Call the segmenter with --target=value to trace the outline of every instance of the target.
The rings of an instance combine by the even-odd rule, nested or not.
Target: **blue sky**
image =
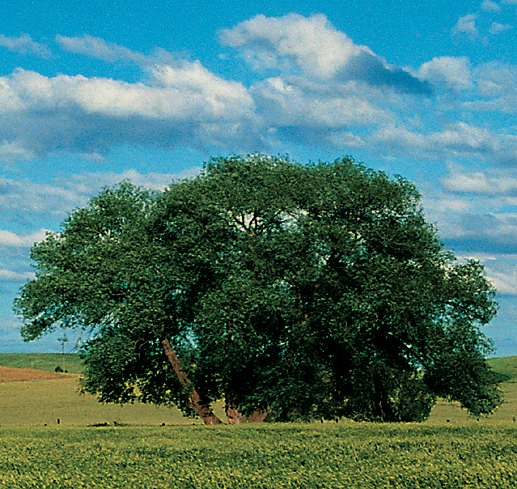
[[[176,178],[194,175],[210,156],[253,153],[288,154],[297,161],[333,160],[347,154],[375,169],[405,176],[421,189],[427,219],[436,224],[443,242],[461,259],[476,258],[485,264],[488,277],[499,290],[500,314],[484,331],[493,339],[499,355],[517,354],[517,30],[517,0],[501,0],[412,2],[391,0],[363,2],[301,1],[191,1],[185,2],[9,1],[0,0],[0,297],[0,351],[59,351],[58,334],[27,345],[19,339],[20,320],[12,314],[12,302],[20,287],[33,275],[28,256],[31,245],[49,230],[56,231],[69,212],[84,204],[103,187],[125,179],[159,190]]]

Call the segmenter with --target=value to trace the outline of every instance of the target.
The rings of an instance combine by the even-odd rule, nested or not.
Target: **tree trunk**
[[[248,418],[239,411],[238,406],[234,401],[229,391],[229,387],[226,382],[224,386],[226,404],[225,406],[225,410],[228,421],[228,424],[233,425],[233,424],[256,423],[263,422],[267,415],[268,411],[257,410],[250,416]]]
[[[210,407],[201,397],[195,388],[191,384],[186,374],[182,368],[180,360],[171,346],[168,339],[164,337],[161,341],[164,351],[170,363],[173,368],[182,387],[190,391],[189,399],[193,410],[203,421],[207,425],[211,425],[222,424],[221,420],[215,415]]]
[[[267,417],[268,411],[256,410],[252,415],[247,418],[239,412],[238,408],[231,404],[226,404],[226,413],[229,424],[233,425],[233,424],[256,423],[262,423],[265,419]]]
[[[247,423],[247,421],[246,417],[239,412],[237,408],[232,404],[227,404],[226,407],[226,413],[228,421],[228,424],[240,424]]]
[[[248,423],[263,423],[268,414],[268,411],[257,410],[247,419]]]

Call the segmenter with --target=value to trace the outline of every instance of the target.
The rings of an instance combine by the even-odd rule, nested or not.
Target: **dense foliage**
[[[56,327],[82,328],[92,333],[85,349],[86,377],[84,388],[109,402],[173,403],[211,423],[218,421],[208,407],[213,400],[225,398],[230,423],[250,418],[275,420],[352,418],[391,421],[425,420],[438,396],[458,401],[474,415],[490,413],[502,402],[496,379],[483,357],[491,346],[479,329],[495,316],[494,289],[484,277],[482,266],[476,262],[456,263],[453,255],[444,250],[434,228],[425,221],[418,192],[410,182],[368,169],[347,158],[331,163],[303,166],[278,157],[254,156],[212,159],[199,177],[174,183],[162,193],[152,194],[124,183],[93,198],[87,207],[71,213],[60,232],[35,245],[31,255],[37,267],[37,277],[25,285],[15,303],[16,311],[27,320],[21,335],[30,341]]]

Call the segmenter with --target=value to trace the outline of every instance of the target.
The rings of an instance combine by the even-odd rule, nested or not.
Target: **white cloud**
[[[0,269],[0,282],[17,282],[22,283],[34,278],[34,273],[30,272],[19,273],[11,270],[5,269]]]
[[[30,35],[24,34],[19,37],[7,37],[0,34],[0,45],[11,51],[24,55],[33,54],[45,58],[50,58],[53,54],[46,45],[33,41]]]
[[[482,10],[492,12],[499,12],[502,10],[501,9],[500,5],[495,2],[491,0],[483,0],[481,7]]]
[[[65,151],[102,158],[112,148],[124,144],[168,149],[183,145],[207,152],[237,152],[269,151],[289,143],[340,149],[367,147],[386,158],[402,155],[423,159],[484,158],[509,165],[517,164],[517,140],[513,130],[497,131],[470,116],[474,111],[517,112],[517,68],[511,64],[493,63],[473,66],[467,57],[437,57],[423,64],[413,73],[390,65],[365,46],[358,45],[331,25],[324,15],[308,17],[292,14],[275,18],[259,16],[220,33],[222,41],[253,61],[254,65],[275,69],[278,73],[267,73],[249,86],[217,76],[198,61],[181,61],[156,50],[148,56],[94,37],[56,37],[63,49],[112,62],[124,61],[137,64],[142,70],[142,81],[130,82],[109,78],[60,75],[49,77],[35,72],[18,69],[8,76],[0,77],[0,159],[7,162],[44,157],[54,151]],[[430,93],[430,86],[436,87],[432,97],[414,97],[415,93]]]
[[[499,62],[482,63],[473,70],[473,76],[474,82],[477,88],[477,95],[468,99],[464,99],[461,103],[463,109],[472,112],[490,112],[501,115],[517,113],[517,66],[512,64]]]
[[[93,114],[114,117],[125,117],[138,116],[151,119],[187,120],[197,117],[201,119],[228,118],[239,118],[246,112],[252,111],[252,101],[243,86],[237,82],[227,82],[217,77],[204,68],[199,62],[184,63],[182,67],[161,66],[154,68],[150,71],[152,78],[149,84],[124,82],[107,78],[89,78],[82,76],[73,76],[59,75],[53,78],[49,78],[34,72],[30,72],[19,69],[9,78],[3,78],[4,86],[9,86],[11,92],[15,92],[24,110],[39,111],[50,109],[70,113],[77,109],[84,114]]]
[[[282,17],[267,17],[259,15],[232,28],[221,31],[220,38],[222,43],[237,50],[254,70],[276,70],[296,72],[301,71],[306,76],[322,80],[359,80],[375,86],[383,86],[406,92],[429,96],[432,90],[426,83],[419,80],[402,68],[390,65],[382,58],[373,53],[368,47],[356,44],[344,33],[336,30],[323,14],[306,17],[296,14],[290,14]]]
[[[473,126],[463,122],[451,124],[450,127],[441,132],[437,132],[433,133],[429,136],[429,140],[432,146],[439,147],[458,153],[482,152],[496,148],[497,144],[494,140],[492,136],[486,128]]]
[[[372,104],[363,96],[352,87],[341,87],[341,91],[331,92],[327,84],[307,83],[302,79],[292,78],[288,80],[277,77],[267,80],[253,87],[253,95],[261,113],[267,113],[269,123],[277,127],[289,126],[336,129],[340,129],[355,125],[363,125],[376,124],[391,119],[388,113]]]
[[[297,14],[290,14],[283,17],[267,17],[259,15],[250,20],[243,22],[231,29],[221,31],[221,40],[224,44],[240,50],[255,69],[287,68],[293,62],[306,72],[324,79],[333,77],[353,59],[357,57],[363,52],[371,52],[367,47],[357,45],[345,34],[336,30],[328,21],[324,15],[320,14],[307,18]]]
[[[481,196],[476,193],[461,192],[433,189],[432,193],[423,196],[427,220],[439,223],[438,229],[440,238],[445,242],[446,248],[453,249],[459,260],[476,259],[485,265],[487,277],[501,294],[517,295],[517,214],[510,212],[504,212],[508,200],[498,195]]]
[[[36,153],[25,147],[21,141],[12,142],[10,141],[3,141],[0,145],[0,160],[9,161],[28,160],[37,156]]]
[[[480,64],[476,71],[476,76],[480,90],[481,95],[490,98],[504,96],[517,93],[517,66],[509,63],[495,62]]]
[[[32,228],[32,223],[45,218],[62,218],[75,207],[86,204],[88,191],[83,192],[81,188],[73,187],[73,179],[67,181],[67,185],[59,185],[35,183],[29,180],[19,180],[0,178],[0,206],[4,212],[4,222],[11,216],[18,225]],[[8,236],[4,234],[4,239],[8,241]],[[31,232],[38,233],[42,230],[35,230]],[[11,238],[15,243],[17,239]]]
[[[499,294],[510,295],[517,295],[517,254],[473,252],[468,253],[459,253],[458,258],[462,260],[474,259],[482,263],[485,267],[485,274],[487,278],[495,287]]]
[[[459,91],[470,89],[474,86],[472,78],[472,74],[470,60],[466,57],[437,57],[428,62],[424,63],[418,70],[418,75],[424,79],[431,81],[434,84],[444,85],[449,88]]]
[[[17,180],[0,178],[0,207],[4,210],[4,214],[18,216],[24,216],[25,222],[21,222],[19,217],[17,223],[26,227],[32,227],[32,222],[36,222],[43,217],[50,217],[54,220],[61,220],[74,209],[85,205],[90,197],[96,194],[105,186],[113,186],[126,179],[136,185],[155,190],[160,190],[171,184],[175,180],[189,177],[194,175],[201,169],[193,168],[185,172],[178,174],[169,174],[153,173],[143,174],[134,170],[127,170],[121,173],[110,172],[102,173],[84,173],[72,176],[66,179],[55,179],[52,183],[44,184],[38,183],[28,180]],[[0,245],[23,246],[32,240],[36,241],[45,234],[45,229],[38,229],[30,232],[26,235],[19,236],[8,231],[0,231]]]
[[[113,43],[109,43],[100,38],[87,35],[80,37],[68,37],[58,35],[55,40],[63,50],[77,54],[85,55],[97,58],[107,62],[128,61],[140,64],[148,64],[148,58],[144,55]]]
[[[119,173],[114,172],[84,173],[76,175],[70,179],[64,180],[58,179],[54,180],[54,186],[56,189],[69,190],[76,190],[77,194],[77,201],[82,200],[84,196],[90,196],[100,191],[103,186],[113,186],[125,180],[129,181],[135,185],[152,190],[162,190],[170,185],[174,181],[192,177],[196,175],[201,171],[201,167],[194,167],[180,173],[155,173],[153,172],[144,174],[132,169]]]
[[[509,24],[501,24],[497,22],[493,22],[489,30],[489,34],[491,35],[495,35],[513,28],[513,26]]]
[[[506,266],[505,269],[500,271],[494,270],[489,265],[486,269],[486,274],[489,281],[493,284],[496,289],[498,293],[508,295],[517,295],[517,266],[513,267],[513,269],[508,269]]]
[[[481,195],[502,195],[517,196],[517,173],[513,172],[497,170],[489,170],[482,172],[467,171],[461,167],[459,168],[452,168],[448,176],[444,178],[443,183],[446,189],[453,192],[464,193],[469,193]]]
[[[6,230],[0,230],[0,246],[9,247],[30,247],[36,242],[40,241],[44,239],[47,231],[46,229],[42,229],[29,234],[23,235],[19,235],[13,232]]]
[[[211,144],[236,148],[250,140],[249,129],[256,123],[253,100],[244,86],[237,82],[223,80],[207,70],[198,62],[184,62],[175,66],[160,65],[147,69],[148,82],[129,83],[113,79],[60,75],[50,78],[34,72],[18,69],[9,76],[0,78],[0,157],[7,161],[44,155],[60,149],[82,153],[100,154],[117,145],[127,143],[158,147],[171,148],[180,143],[202,148]]]
[[[418,132],[408,130],[403,124],[387,125],[382,127],[375,133],[374,138],[377,144],[383,145],[395,152],[409,154],[413,157],[435,160],[450,161],[455,158],[461,160],[471,158],[482,159],[509,166],[517,166],[517,135],[492,131],[485,127],[472,125],[462,122],[447,124],[442,130],[429,132],[422,131]]]
[[[477,14],[469,14],[459,18],[458,23],[453,27],[452,33],[458,35],[468,35],[474,37],[479,37],[479,31],[476,25]]]

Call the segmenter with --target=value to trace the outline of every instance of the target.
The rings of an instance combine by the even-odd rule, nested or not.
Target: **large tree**
[[[35,339],[57,327],[84,329],[89,339],[83,348],[86,371],[83,389],[98,395],[101,401],[123,403],[137,401],[178,405],[185,413],[201,416],[205,423],[220,423],[210,408],[211,402],[224,398],[229,423],[268,419],[273,420],[350,418],[386,421],[425,420],[438,396],[457,401],[475,415],[490,414],[502,401],[496,378],[484,359],[491,345],[480,329],[495,316],[494,289],[483,275],[483,267],[475,261],[460,263],[443,247],[434,228],[424,218],[419,194],[411,183],[369,169],[346,158],[337,161],[303,166],[283,158],[256,155],[212,159],[197,178],[175,182],[162,193],[150,193],[124,183],[93,198],[86,208],[74,211],[57,232],[34,246],[31,255],[38,274],[22,288],[14,308],[26,321],[21,334],[26,341]]]

